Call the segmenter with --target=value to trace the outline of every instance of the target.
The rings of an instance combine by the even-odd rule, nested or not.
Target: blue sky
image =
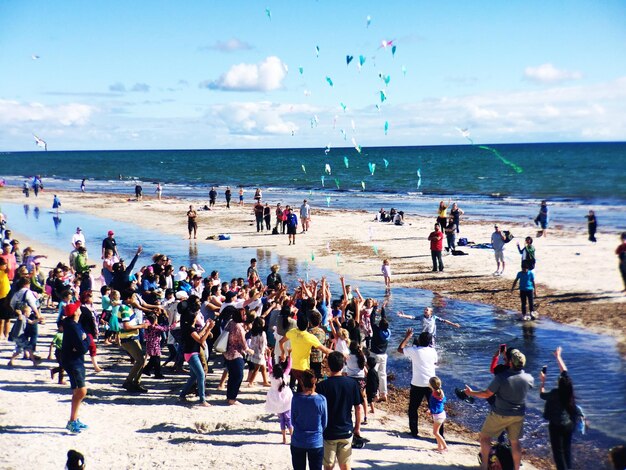
[[[469,129],[472,140],[485,143],[626,140],[626,4],[622,1],[499,1],[277,1],[209,1],[59,2],[7,0],[0,3],[0,151],[36,150],[33,133],[47,141],[50,150],[107,149],[311,147],[462,144],[467,142],[456,128]],[[394,41],[395,55],[381,41]],[[367,59],[359,71],[359,55]],[[347,66],[346,55],[355,57]]]

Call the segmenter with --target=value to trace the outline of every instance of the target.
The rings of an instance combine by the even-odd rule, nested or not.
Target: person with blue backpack
[[[557,388],[545,392],[545,385],[547,366],[545,366],[540,374],[540,398],[546,401],[543,415],[549,422],[549,433],[553,456],[557,470],[565,470],[573,468],[572,464],[571,447],[572,435],[575,429],[584,434],[584,417],[580,408],[576,404],[572,381],[561,355],[562,349],[559,345],[554,352],[560,371]]]

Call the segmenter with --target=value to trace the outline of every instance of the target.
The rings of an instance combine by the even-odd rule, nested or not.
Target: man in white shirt
[[[432,391],[429,385],[430,378],[436,376],[436,366],[438,359],[436,350],[431,346],[432,340],[432,335],[427,332],[422,332],[412,346],[407,347],[407,344],[413,335],[413,328],[408,328],[404,337],[397,350],[400,353],[411,359],[412,365],[412,373],[409,408],[408,411],[410,432],[414,438],[418,438],[418,408],[425,397],[428,404]],[[440,431],[443,437],[443,424]]]
[[[75,233],[72,237],[72,245],[75,249],[79,248],[76,245],[77,241],[81,242],[83,247],[86,247],[86,244],[85,237],[82,231],[81,227],[77,227]]]
[[[495,258],[497,265],[497,269],[493,274],[497,276],[502,275],[504,271],[505,267],[504,250],[505,248],[506,238],[503,232],[499,229],[498,225],[494,225],[494,231],[491,236],[491,242],[494,252]]]

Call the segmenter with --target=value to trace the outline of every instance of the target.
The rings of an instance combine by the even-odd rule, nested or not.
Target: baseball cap
[[[82,231],[82,228],[80,227],[78,227],[77,226],[76,231]]]
[[[524,367],[526,362],[526,358],[524,354],[520,351],[516,349],[511,352],[511,363],[515,369],[520,369]]]
[[[74,302],[76,303],[71,303],[65,306],[64,311],[64,315],[67,317],[73,316],[80,307],[80,302]]]
[[[108,232],[109,237],[110,236],[114,235],[114,231],[110,230]]]
[[[230,291],[226,293],[225,296],[226,301],[230,301],[238,295],[234,292]]]

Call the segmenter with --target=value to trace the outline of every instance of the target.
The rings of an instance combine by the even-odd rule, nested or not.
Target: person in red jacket
[[[436,273],[438,269],[441,273],[444,269],[443,261],[442,259],[443,241],[444,235],[440,228],[440,224],[436,223],[434,227],[434,231],[429,234],[428,239],[430,242],[431,258],[432,256],[433,267],[432,271]]]

